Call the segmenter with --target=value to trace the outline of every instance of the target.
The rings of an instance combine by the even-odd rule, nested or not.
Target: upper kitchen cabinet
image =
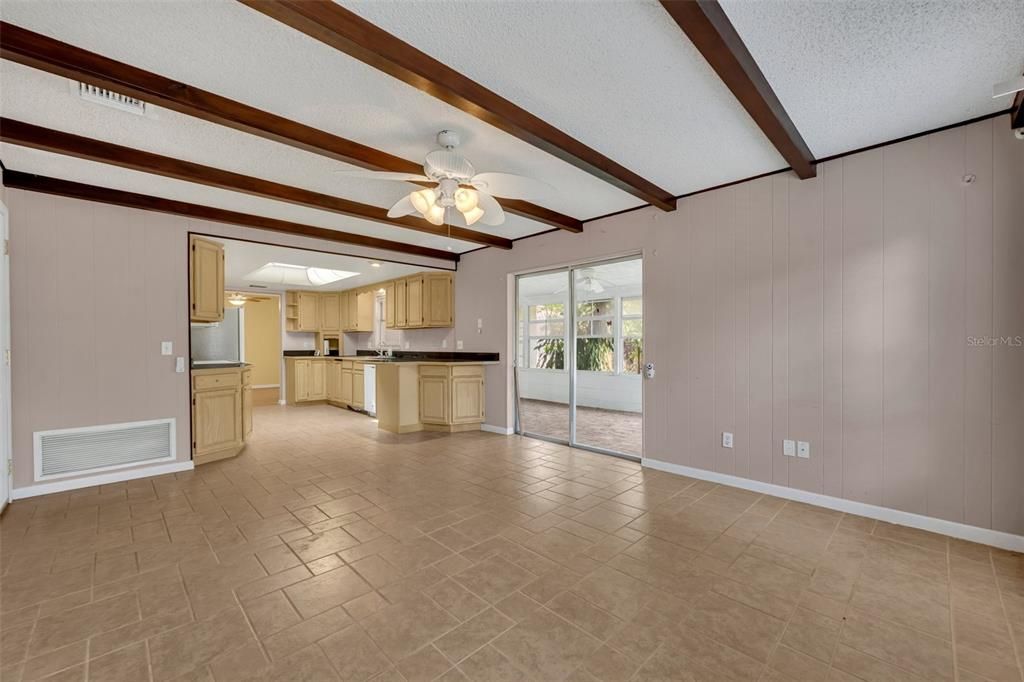
[[[341,316],[340,301],[341,297],[339,293],[323,293],[319,295],[320,303],[320,331],[325,333],[338,332],[342,330],[341,323]]]
[[[447,327],[453,326],[453,296],[452,275],[448,273],[422,273],[393,282],[394,302],[388,301],[387,326],[393,328],[414,328]],[[389,296],[391,289],[384,287]]]
[[[351,290],[347,292],[347,323],[343,331],[354,332],[373,332],[373,313],[375,298],[374,290],[368,289],[366,290]]]
[[[286,296],[286,331],[315,332],[319,331],[320,311],[320,298],[317,293],[301,291],[287,291]]]
[[[218,322],[224,319],[224,249],[223,244],[195,236],[190,236],[190,322]]]
[[[396,282],[389,282],[384,285],[385,299],[385,326],[388,328],[395,328],[395,300]]]

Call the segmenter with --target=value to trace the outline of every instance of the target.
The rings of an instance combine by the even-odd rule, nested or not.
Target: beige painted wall
[[[12,334],[12,395],[14,488],[33,485],[33,435],[35,431],[175,417],[178,462],[190,460],[190,421],[189,374],[174,372],[174,357],[160,356],[160,341],[173,341],[175,356],[188,356],[188,231],[387,260],[388,252],[257,230],[16,190],[6,189],[4,200],[10,210]],[[401,260],[427,266],[451,268],[449,263],[409,256]]]
[[[657,378],[645,383],[645,456],[651,458],[1024,535],[1024,347],[971,345],[968,337],[1024,337],[1024,143],[1013,139],[1006,116],[824,163],[815,179],[801,181],[785,173],[684,199],[673,214],[648,208],[586,225],[583,236],[559,232],[521,241],[511,251],[483,250],[465,256],[456,279],[456,334],[468,350],[501,350],[503,360],[487,372],[487,424],[512,425],[508,404],[510,273],[636,251],[644,253],[646,357],[657,365]],[[780,455],[784,437],[812,442],[810,460]],[[735,449],[720,448],[721,431],[735,433]],[[972,185],[961,183],[966,172],[978,176]]]
[[[282,337],[280,307],[281,299],[277,296],[269,296],[266,300],[247,302],[244,307],[244,331],[245,361],[252,365],[252,384],[259,386],[271,386],[280,384],[282,355]]]

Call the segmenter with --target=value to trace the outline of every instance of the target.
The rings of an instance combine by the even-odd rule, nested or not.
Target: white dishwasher
[[[367,414],[371,416],[376,416],[376,367],[374,363],[366,362],[364,365],[363,373],[364,377],[364,409]]]

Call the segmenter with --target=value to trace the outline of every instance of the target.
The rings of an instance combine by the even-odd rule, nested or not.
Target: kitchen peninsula
[[[479,429],[484,420],[484,365],[498,363],[498,353],[430,352],[398,352],[387,358],[365,349],[354,356],[316,356],[298,351],[289,351],[286,355],[286,401],[290,404],[322,402],[356,410],[364,409],[363,381],[366,365],[373,365],[375,372],[376,413],[379,428],[394,433],[407,433],[419,431],[438,431],[453,432]]]

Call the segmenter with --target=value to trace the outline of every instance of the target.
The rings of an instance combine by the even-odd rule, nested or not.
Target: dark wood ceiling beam
[[[459,261],[459,254],[447,251],[356,234],[212,207],[80,183],[6,169],[2,173],[3,183],[6,187],[120,206],[260,229],[287,234],[314,238],[364,247],[455,262]]]
[[[238,0],[244,4],[305,34],[441,100],[661,209],[675,210],[676,200],[670,193],[455,70],[330,0]]]
[[[423,170],[419,164],[215,94],[102,56],[6,22],[0,22],[0,58],[107,89],[191,116],[367,169],[422,174]],[[503,199],[502,204],[510,213],[555,227],[576,232],[582,231],[582,221],[525,201],[511,203]]]
[[[717,0],[660,0],[662,5],[800,178],[806,179],[816,175],[814,157]]]
[[[0,140],[17,145],[109,164],[134,170],[304,206],[426,233],[506,249],[512,248],[512,241],[506,238],[457,226],[435,226],[420,218],[408,216],[393,219],[386,216],[387,209],[194,163],[59,131],[8,118],[0,118]]]

